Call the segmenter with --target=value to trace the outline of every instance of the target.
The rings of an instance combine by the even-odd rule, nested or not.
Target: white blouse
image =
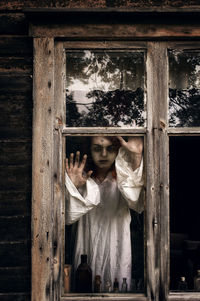
[[[143,182],[142,176],[143,172],[143,160],[139,167],[134,172],[131,167],[129,156],[125,149],[121,147],[115,161],[117,179],[113,178],[112,173],[109,173],[102,183],[95,179],[89,178],[86,183],[84,189],[77,189],[72,182],[67,174],[65,183],[66,187],[66,224],[71,224],[78,220],[78,227],[75,250],[74,265],[75,271],[80,263],[81,254],[87,254],[88,258],[88,263],[91,267],[94,279],[95,275],[101,275],[102,289],[104,290],[105,281],[109,280],[113,283],[115,278],[118,279],[120,289],[123,278],[127,278],[128,288],[130,288],[131,278],[131,270],[132,264],[131,249],[130,226],[131,218],[129,208],[133,209],[140,213],[143,211],[143,199],[139,197]]]

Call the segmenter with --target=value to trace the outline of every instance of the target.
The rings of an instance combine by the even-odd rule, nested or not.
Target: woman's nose
[[[103,157],[107,156],[107,152],[106,148],[103,148],[102,151],[102,155]]]

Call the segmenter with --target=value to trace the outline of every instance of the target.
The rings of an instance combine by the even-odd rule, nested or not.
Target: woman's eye
[[[113,146],[109,146],[107,149],[108,152],[115,152],[115,147]]]
[[[93,150],[95,152],[101,152],[102,148],[100,147],[94,147]]]

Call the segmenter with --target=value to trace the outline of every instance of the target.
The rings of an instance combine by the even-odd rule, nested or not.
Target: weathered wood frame
[[[136,25],[119,24],[119,26],[98,24],[94,26],[89,25],[84,28],[78,25],[52,24],[46,25],[35,23],[31,25],[31,34],[34,38],[34,80],[33,143],[33,182],[32,205],[32,301],[81,300],[91,299],[96,300],[138,300],[142,301],[189,300],[199,300],[200,296],[198,293],[175,294],[169,292],[169,202],[168,135],[200,135],[200,128],[188,128],[175,129],[167,127],[168,119],[167,113],[168,107],[168,72],[167,47],[198,47],[198,42],[189,43],[185,42],[171,43],[162,42],[163,37],[168,39],[173,38],[183,39],[188,38],[200,39],[200,26],[195,24],[180,27],[179,31],[175,33],[174,26],[169,25],[163,26],[158,25],[150,30],[146,24]],[[84,40],[96,40],[108,41],[112,39],[107,45],[117,43],[119,48],[123,39],[127,47],[140,44],[139,48],[147,48],[147,129],[135,129],[125,134],[146,134],[146,190],[147,194],[146,207],[146,266],[147,290],[146,295],[108,296],[95,296],[91,297],[75,296],[62,296],[62,281],[64,222],[64,187],[63,183],[65,138],[67,134],[79,134],[81,129],[65,129],[65,111],[64,107],[65,91],[64,81],[65,77],[65,41],[74,43],[74,39],[78,41],[80,45],[85,46]],[[85,133],[94,134],[95,130],[82,129]],[[96,129],[96,133],[108,133],[106,130]],[[137,40],[155,40],[159,41],[145,42],[137,42]],[[116,129],[110,129],[109,134],[116,134]],[[125,40],[130,40],[127,44]]]

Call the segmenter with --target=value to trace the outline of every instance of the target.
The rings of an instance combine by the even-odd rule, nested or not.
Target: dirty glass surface
[[[118,188],[115,164],[115,160],[120,148],[120,143],[117,137],[82,136],[83,137],[72,136],[66,138],[66,158],[70,158],[70,154],[74,154],[73,161],[75,165],[77,151],[80,152],[79,162],[82,162],[84,154],[87,154],[87,159],[84,168],[84,175],[92,170],[93,172],[90,176],[90,186],[87,186],[87,199],[86,197],[86,186],[77,189],[86,198],[85,202],[92,205],[89,211],[84,210],[86,208],[80,200],[78,208],[74,205],[72,214],[68,205],[69,197],[66,193],[66,207],[65,248],[65,268],[69,268],[71,273],[70,288],[65,290],[66,293],[77,292],[77,285],[76,281],[77,267],[80,262],[81,254],[86,254],[88,263],[92,271],[93,282],[97,274],[101,279],[101,289],[97,292],[108,293],[118,292],[121,293],[141,293],[145,291],[144,276],[144,198],[143,189],[140,193],[140,209],[131,209],[123,197]],[[122,290],[122,282],[124,277],[127,278],[127,287],[125,291]],[[115,278],[117,278],[119,284],[118,291],[113,288]],[[94,205],[98,196],[97,187],[101,196],[100,203]],[[131,168],[129,164],[126,166],[125,159],[121,158],[124,170],[127,170],[127,166]],[[101,177],[103,171],[106,171],[104,181]],[[95,292],[94,283],[89,292]],[[129,137],[123,137],[125,141],[128,141]],[[131,194],[135,193],[131,185]],[[110,282],[110,288],[105,287]],[[70,203],[74,204],[75,200],[71,200]]]
[[[136,51],[113,51],[80,50],[76,51],[66,51],[66,125],[70,127],[96,127],[100,126],[113,127],[118,127],[145,126],[146,113],[145,112],[145,99],[144,88],[145,84],[144,53]]]
[[[172,127],[193,127],[200,126],[200,51],[195,52],[185,51],[177,52],[179,51],[169,51],[169,125]]]

